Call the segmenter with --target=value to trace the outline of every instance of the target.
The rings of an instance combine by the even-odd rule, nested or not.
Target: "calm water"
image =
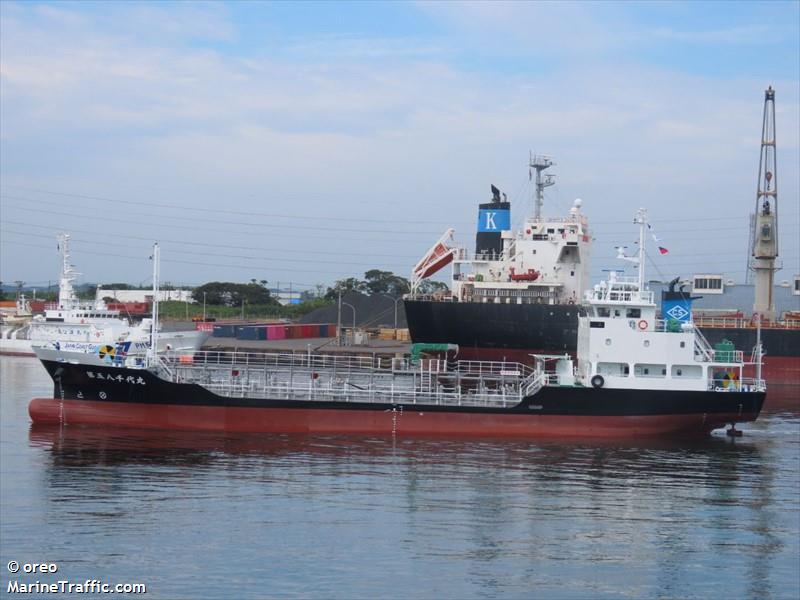
[[[761,419],[734,442],[722,434],[700,443],[558,443],[236,435],[226,436],[75,428],[32,429],[26,411],[30,397],[52,393],[51,381],[35,359],[0,357],[0,523],[0,582],[6,595],[9,561],[58,563],[58,574],[16,577],[20,582],[99,579],[110,583],[146,583],[147,598],[294,597],[329,598],[578,598],[709,597],[796,598],[800,595],[800,400],[767,406]]]

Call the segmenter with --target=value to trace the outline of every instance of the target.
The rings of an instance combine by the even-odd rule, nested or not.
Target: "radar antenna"
[[[765,92],[756,204],[754,226],[752,232],[752,262],[755,275],[755,296],[753,310],[766,320],[775,320],[774,292],[774,275],[776,270],[775,261],[778,255],[778,208],[776,160],[775,111],[774,99],[776,94],[771,85]]]

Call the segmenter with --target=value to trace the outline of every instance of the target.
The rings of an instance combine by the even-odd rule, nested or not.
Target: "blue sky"
[[[777,88],[778,174],[783,280],[800,273],[800,2],[680,2],[204,3],[2,2],[0,14],[0,279],[43,283],[57,278],[56,232],[72,231],[74,260],[87,281],[143,281],[149,277],[149,244],[161,241],[164,278],[176,283],[260,279],[308,287],[380,268],[404,274],[448,226],[468,248],[472,244],[477,203],[488,198],[491,183],[509,193],[517,223],[532,207],[526,164],[529,151],[553,154],[558,185],[550,189],[545,212],[562,213],[580,196],[595,230],[594,273],[617,265],[613,246],[636,237],[630,223],[637,206],[645,206],[670,253],[649,268],[654,277],[716,272],[744,280],[748,215],[754,205],[764,88]]]

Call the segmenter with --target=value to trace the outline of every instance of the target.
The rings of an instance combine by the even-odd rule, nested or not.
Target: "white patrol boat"
[[[135,324],[122,317],[119,310],[111,310],[102,301],[84,302],[77,297],[73,285],[78,273],[70,262],[69,243],[71,237],[67,234],[59,234],[58,241],[62,267],[59,282],[58,302],[47,304],[43,315],[36,315],[23,327],[0,340],[0,353],[28,354],[34,355],[33,346],[52,347],[71,352],[97,354],[103,357],[115,355],[117,350],[133,353],[145,353],[150,343],[153,319],[146,318]],[[162,351],[181,349],[190,352],[198,350],[209,337],[209,332],[193,331],[179,332],[161,332],[158,338],[158,348]]]

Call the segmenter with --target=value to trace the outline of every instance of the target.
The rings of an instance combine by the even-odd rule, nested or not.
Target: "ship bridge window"
[[[662,378],[666,376],[666,365],[660,364],[654,364],[638,363],[634,365],[634,376],[644,378]]]
[[[547,231],[547,233],[551,233],[549,234],[555,233],[555,229],[553,228],[548,228]]]
[[[626,317],[629,318],[640,318],[641,316],[641,309],[637,308],[628,308],[626,311]]]
[[[671,369],[671,377],[675,378],[692,379],[700,379],[702,376],[702,367],[698,365],[673,365]]]
[[[795,277],[794,280],[794,287],[793,294],[796,295],[800,295],[800,277]]]
[[[598,307],[597,310],[597,315],[600,317],[610,317],[610,309],[607,307]]]
[[[603,375],[608,376],[627,377],[629,374],[629,366],[627,363],[607,362],[598,362],[597,367],[597,373]]]

